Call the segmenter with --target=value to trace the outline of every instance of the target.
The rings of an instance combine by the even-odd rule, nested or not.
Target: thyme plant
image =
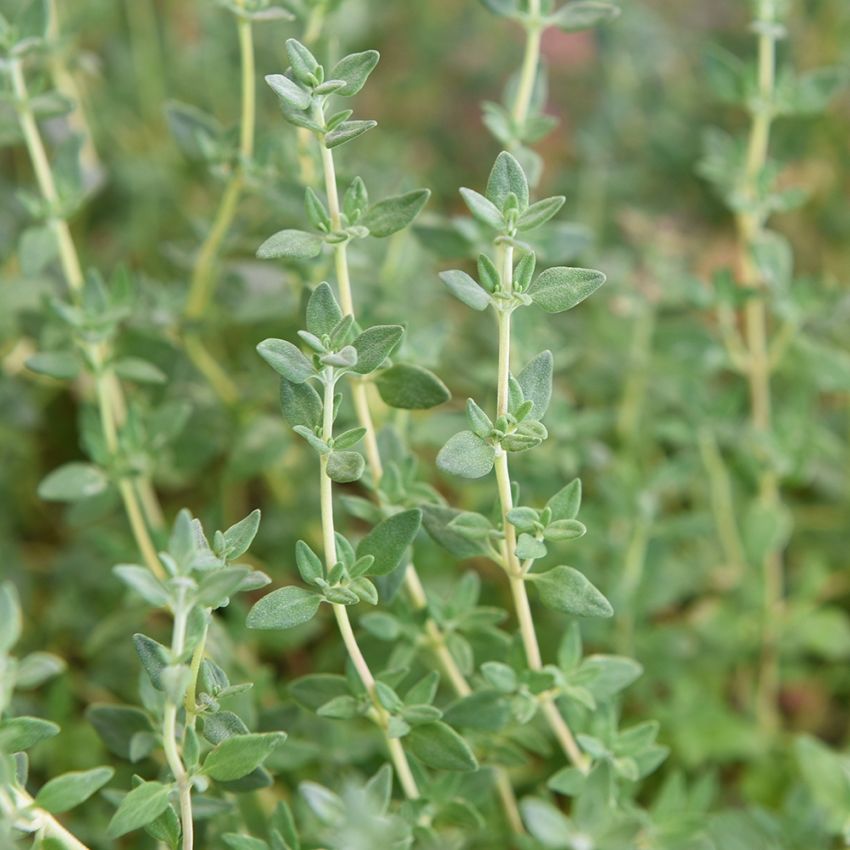
[[[828,109],[846,80],[848,12],[838,0],[611,4],[602,0],[493,0],[386,5],[366,0],[233,0],[179,4],[0,0],[0,337],[0,846],[33,850],[261,850],[486,849],[831,850],[849,843],[845,663],[850,641],[844,562],[847,507],[847,225],[842,113]],[[474,126],[475,99],[498,87],[510,46],[499,22],[517,25],[517,69],[482,118],[497,146]],[[702,126],[740,120],[739,132],[709,131],[696,175]],[[737,58],[748,22],[755,39],[755,62]],[[233,127],[172,95],[232,117]],[[255,79],[284,52],[282,72]],[[187,157],[176,159],[165,125]]]

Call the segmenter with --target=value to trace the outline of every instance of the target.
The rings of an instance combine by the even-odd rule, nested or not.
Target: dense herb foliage
[[[850,632],[845,564],[850,497],[846,119],[850,12],[840,0],[717,2],[494,0],[383,4],[367,0],[223,0],[207,3],[0,0],[0,187],[8,201],[0,215],[0,458],[0,847],[63,850],[562,848],[566,850],[825,850],[850,845],[847,662]]]

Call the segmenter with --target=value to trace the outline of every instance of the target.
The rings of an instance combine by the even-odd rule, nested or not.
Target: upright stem
[[[400,741],[388,735],[389,718],[378,697],[375,680],[358,644],[352,628],[346,606],[333,603],[333,612],[346,649],[358,675],[372,702],[374,713],[381,728],[400,783],[407,798],[413,800],[420,798],[419,790]],[[327,472],[327,455],[320,455],[320,494],[323,540],[326,565],[329,571],[336,563],[337,559],[333,506],[333,483]],[[332,369],[328,369],[325,374],[322,437],[327,441],[333,437],[333,415],[335,382]]]
[[[71,294],[76,301],[80,298],[84,284],[84,277],[75,244],[67,221],[59,212],[60,199],[45,147],[30,105],[28,90],[20,59],[12,59],[9,66],[20,124],[41,195],[50,208],[50,225],[57,241],[63,274]],[[105,443],[111,456],[115,458],[119,449],[119,428],[121,421],[117,413],[126,409],[121,388],[109,365],[111,352],[105,343],[84,343],[83,348],[96,373],[95,382],[100,421]],[[119,490],[134,537],[147,565],[156,576],[164,575],[132,482],[122,475],[118,481]]]
[[[186,319],[197,322],[202,318],[213,298],[217,279],[216,269],[222,245],[235,217],[245,184],[246,170],[253,156],[254,148],[256,104],[254,44],[251,20],[237,15],[237,27],[240,52],[241,76],[241,103],[239,160],[235,165],[218,207],[211,227],[200,249],[194,266],[185,308]],[[197,332],[192,331],[185,336],[185,347],[190,357],[224,403],[230,405],[238,400],[239,394],[237,386],[208,351]]]
[[[540,670],[543,665],[525,582],[525,571],[516,554],[516,530],[506,517],[513,508],[513,501],[507,453],[500,447],[496,452],[495,469],[504,537],[502,548],[504,564],[509,580],[515,610],[528,665],[533,670]],[[551,696],[542,696],[541,709],[553,733],[570,761],[583,772],[588,772],[590,761],[580,749],[568,725]],[[508,411],[508,395],[510,371],[511,336],[511,308],[498,311],[499,353],[497,416],[505,416]],[[513,248],[507,245],[499,245],[502,270],[502,292],[509,295],[513,290]]]
[[[526,40],[525,51],[515,98],[512,111],[512,116],[519,133],[522,134],[527,120],[538,69],[540,57],[540,48],[543,30],[540,20],[540,0],[529,0],[529,9],[527,19],[525,23],[526,33]]]
[[[163,723],[163,744],[168,765],[177,782],[180,805],[180,814],[182,833],[182,850],[192,850],[194,841],[191,793],[191,784],[181,756],[177,735],[176,723],[178,708],[177,704],[169,700],[165,703]],[[171,651],[173,660],[177,662],[184,653],[188,612],[181,598],[174,614]]]
[[[736,216],[740,244],[742,285],[758,291],[746,302],[744,320],[748,356],[746,361],[753,429],[762,440],[768,439],[772,429],[770,376],[771,370],[767,307],[764,295],[764,281],[752,256],[755,243],[762,233],[766,222],[766,212],[759,202],[759,180],[767,162],[774,107],[776,76],[776,35],[771,28],[776,16],[775,0],[759,0],[759,20],[768,26],[760,28],[758,40],[758,98],[753,110],[744,177],[744,189],[751,203]],[[777,705],[780,685],[779,664],[779,624],[784,612],[784,579],[781,551],[774,549],[766,554],[762,566],[763,602],[762,649],[756,696],[756,715],[764,729],[773,730],[778,726]],[[759,499],[768,507],[778,505],[781,499],[778,479],[767,459],[762,458],[763,466],[759,486]]]

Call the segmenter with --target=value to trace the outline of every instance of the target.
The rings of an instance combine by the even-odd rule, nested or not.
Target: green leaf
[[[475,191],[464,187],[460,189],[460,193],[466,205],[474,217],[484,224],[498,231],[502,230],[506,225],[500,209],[492,201]]]
[[[226,605],[230,597],[241,589],[246,578],[252,575],[252,569],[245,567],[228,567],[207,573],[200,582],[196,595],[197,602],[203,607],[215,610]]]
[[[553,25],[567,32],[574,32],[593,28],[599,24],[615,18],[620,14],[620,10],[612,4],[595,0],[574,0],[556,11],[548,20]]]
[[[225,548],[224,553],[227,560],[235,559],[246,553],[251,545],[257,533],[261,517],[260,509],[255,509],[247,516],[229,528],[224,533]]]
[[[308,583],[312,583],[317,579],[324,578],[324,571],[322,562],[318,555],[311,549],[307,543],[302,540],[298,540],[295,547],[296,563],[300,574],[303,580]]]
[[[519,217],[517,221],[518,230],[522,231],[526,231],[534,229],[542,225],[551,219],[559,212],[566,200],[565,196],[556,196],[541,200],[529,206]]]
[[[54,723],[35,717],[21,716],[0,722],[0,752],[11,754],[26,750],[43,740],[57,735],[61,729]]]
[[[370,555],[375,559],[367,574],[379,576],[387,575],[399,567],[406,550],[412,543],[421,525],[422,513],[417,508],[395,514],[376,525],[359,543],[357,547],[358,558]]]
[[[324,136],[324,144],[326,148],[331,149],[346,143],[358,137],[377,126],[377,122],[373,120],[357,120],[355,121],[345,121]]]
[[[481,311],[485,310],[491,303],[490,297],[486,290],[482,287],[468,274],[460,270],[450,270],[439,273],[440,278],[456,298],[474,310]]]
[[[607,599],[583,574],[568,566],[559,566],[546,572],[537,574],[531,573],[525,578],[535,584],[544,604],[557,611],[583,617],[612,617],[613,609]]]
[[[131,759],[131,742],[137,735],[150,734],[152,730],[148,716],[141,710],[132,706],[93,704],[86,711],[86,717],[110,751],[123,758]]]
[[[308,383],[294,383],[282,378],[280,384],[280,404],[283,415],[292,427],[301,426],[313,429],[320,425],[321,421],[323,408],[321,398],[313,386]]]
[[[308,301],[306,311],[306,325],[309,332],[319,337],[330,334],[344,316],[330,285],[326,282],[321,282],[312,292]]]
[[[11,581],[4,581],[0,586],[0,656],[6,655],[17,642],[20,637],[22,629],[22,614],[17,590]]]
[[[295,586],[290,586],[275,590],[258,601],[252,608],[247,617],[246,623],[249,629],[287,629],[306,623],[314,617],[320,605],[320,598],[315,592]]]
[[[526,798],[521,801],[520,806],[523,818],[529,833],[545,847],[556,848],[574,846],[573,841],[576,835],[576,831],[569,819],[550,802],[535,798]]]
[[[341,80],[346,83],[345,87],[337,90],[335,94],[347,97],[357,94],[363,87],[369,76],[376,66],[380,58],[380,54],[375,49],[347,55],[336,64],[330,73],[329,79]]]
[[[105,472],[98,467],[87,463],[73,462],[64,465],[49,473],[40,483],[38,487],[38,495],[43,499],[51,501],[75,501],[91,497],[102,493],[109,486],[109,480]]]
[[[113,368],[119,377],[138,383],[163,384],[168,380],[165,373],[155,365],[141,358],[135,357],[126,357],[116,360],[113,364]]]
[[[134,646],[144,669],[156,690],[163,690],[161,679],[162,672],[171,662],[170,652],[167,648],[153,639],[141,633],[137,633],[133,635]]]
[[[588,269],[561,267],[554,267],[543,271],[530,286],[528,292],[534,302],[550,313],[557,313],[571,309],[587,298],[605,282],[606,276],[600,272]]]
[[[23,232],[19,244],[19,253],[21,270],[26,277],[33,277],[39,274],[56,256],[59,251],[53,229],[48,225],[29,227]]]
[[[217,781],[232,781],[245,776],[257,768],[286,737],[281,731],[272,733],[239,735],[228,738],[216,746],[207,756],[203,763],[202,772]]]
[[[285,44],[288,57],[291,64],[293,73],[298,80],[306,85],[315,85],[318,80],[317,75],[320,66],[315,57],[308,48],[294,38],[288,38]]]
[[[311,94],[295,82],[284,75],[278,74],[265,75],[265,80],[281,101],[292,108],[300,110],[305,110],[310,106],[312,99]]]
[[[54,814],[58,814],[70,810],[83,802],[108,782],[114,774],[114,769],[110,767],[99,767],[86,771],[72,772],[53,778],[42,787],[35,798],[35,805]]]
[[[574,520],[580,509],[582,493],[582,487],[580,479],[576,478],[564,487],[549,500],[546,505],[551,511],[553,520]]]
[[[520,212],[525,211],[529,203],[529,191],[527,179],[522,167],[515,157],[503,150],[498,156],[490,173],[486,189],[486,196],[499,210],[503,210],[506,201],[510,193],[514,194],[519,202]]]
[[[261,259],[269,259],[282,258],[304,260],[316,258],[321,253],[324,242],[322,237],[312,233],[295,229],[284,229],[274,234],[263,242],[257,250],[255,255]]]
[[[166,810],[169,804],[169,797],[173,786],[155,782],[145,782],[132,790],[125,796],[111,820],[107,829],[107,835],[114,839],[134,830],[141,828],[155,819]]]
[[[401,340],[404,332],[403,326],[398,325],[379,325],[366,329],[351,343],[357,352],[357,361],[351,370],[359,374],[367,374],[379,368],[395,349]]]
[[[545,557],[547,553],[547,549],[544,543],[528,533],[522,533],[519,536],[515,552],[517,557],[521,560],[525,560],[529,559],[534,560]]]
[[[454,771],[477,771],[478,764],[474,754],[464,739],[442,720],[413,727],[405,739],[405,748],[413,754],[426,765],[436,769]]]
[[[156,607],[164,607],[168,605],[170,598],[167,588],[145,567],[134,565],[122,565],[113,566],[113,572],[126,584],[146,601]]]
[[[327,457],[326,473],[335,483],[351,483],[359,480],[365,469],[365,460],[359,452],[353,451],[332,451]]]
[[[460,511],[440,505],[424,505],[422,509],[423,513],[423,525],[430,536],[438,543],[454,555],[461,559],[479,556],[488,552],[481,539],[472,539],[457,530],[452,523],[464,513]]]
[[[33,652],[21,659],[15,676],[15,688],[20,689],[35,688],[65,670],[67,665],[64,660],[55,655],[45,652]],[[14,627],[14,620],[10,623],[4,622],[0,627],[0,633],[6,627]],[[2,616],[3,610],[2,600],[0,603],[0,616]],[[5,651],[0,647],[0,655]]]
[[[462,431],[451,437],[438,453],[437,460],[437,465],[442,471],[462,477],[474,479],[485,476],[492,470],[495,460],[495,448],[470,431]]]
[[[285,340],[277,339],[266,339],[257,345],[257,350],[261,357],[277,372],[287,380],[295,384],[303,383],[316,373],[311,361],[293,344]]]
[[[589,656],[582,661],[578,671],[574,674],[571,684],[586,687],[596,699],[601,700],[609,699],[635,681],[643,672],[642,666],[636,661],[630,658],[619,656],[597,654]]]
[[[548,408],[552,393],[553,371],[553,354],[547,350],[542,352],[530,361],[523,369],[517,377],[517,382],[522,390],[524,399],[533,401],[534,405],[530,414],[531,418],[538,421],[542,419]]]
[[[27,358],[25,362],[26,367],[37,374],[43,374],[58,380],[69,380],[74,378],[79,374],[80,365],[76,355],[73,351],[50,351],[37,353]]]
[[[369,229],[370,235],[380,238],[387,237],[401,230],[411,224],[419,214],[426,204],[430,196],[430,189],[417,189],[398,196],[387,198],[371,206],[360,223]]]
[[[420,410],[432,408],[451,399],[451,393],[438,376],[423,367],[409,364],[396,364],[380,372],[374,380],[382,400],[388,405],[398,409]]]

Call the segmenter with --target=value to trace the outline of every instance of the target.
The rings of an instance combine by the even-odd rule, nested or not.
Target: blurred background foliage
[[[578,474],[584,482],[583,520],[591,531],[569,558],[612,598],[617,616],[582,628],[588,650],[633,655],[645,669],[621,708],[631,721],[657,717],[671,755],[643,791],[649,801],[662,781],[679,772],[712,784],[713,810],[770,810],[784,825],[776,838],[759,817],[718,814],[714,828],[743,836],[740,847],[816,847],[824,823],[811,803],[821,792],[799,768],[792,742],[798,734],[817,736],[839,751],[848,745],[850,458],[850,206],[849,97],[845,91],[824,114],[776,123],[772,151],[786,163],[781,182],[806,187],[810,199],[773,225],[793,244],[795,303],[807,332],[793,343],[775,379],[776,443],[793,528],[786,554],[788,606],[782,632],[781,735],[766,739],[748,712],[759,642],[760,579],[744,552],[723,544],[723,520],[744,515],[754,476],[744,383],[729,373],[713,315],[718,275],[736,264],[734,222],[697,170],[707,126],[746,130],[746,116],[722,102],[711,67],[715,47],[751,59],[750,9],[740,0],[626,0],[617,22],[590,33],[547,32],[542,50],[551,75],[546,110],[562,122],[538,149],[545,162],[538,193],[566,195],[569,224],[552,234],[549,260],[598,267],[610,276],[603,293],[555,323],[521,315],[516,333],[521,363],[545,346],[555,351],[556,385],[547,444],[516,469],[524,492],[547,495]],[[274,95],[258,82],[257,157],[220,263],[218,295],[203,330],[242,394],[238,407],[222,406],[181,350],[179,318],[192,260],[220,197],[239,110],[238,50],[232,17],[214,2],[78,0],[60,3],[60,55],[82,99],[83,111],[43,125],[53,150],[73,164],[69,133],[82,114],[91,133],[66,179],[80,181],[88,197],[71,222],[86,263],[109,275],[121,265],[130,271],[139,295],[119,348],[155,363],[168,380],[132,389],[135,404],[186,425],[154,458],[153,478],[170,515],[184,504],[211,526],[224,526],[259,505],[264,517],[253,553],[277,585],[294,579],[293,542],[319,535],[311,457],[287,432],[254,345],[266,336],[290,338],[298,326],[303,288],[332,274],[326,262],[286,268],[253,259],[267,233],[302,221],[303,173],[294,133],[281,122]],[[328,18],[323,37],[329,53],[375,47],[383,58],[357,108],[381,128],[339,156],[341,179],[360,173],[377,196],[427,185],[434,194],[413,232],[351,251],[362,314],[371,322],[405,319],[409,352],[448,382],[455,399],[434,413],[385,413],[410,436],[423,475],[462,508],[490,510],[487,485],[463,486],[434,471],[433,456],[454,428],[466,397],[493,383],[496,331],[450,300],[436,275],[469,249],[448,222],[463,213],[457,186],[480,186],[499,147],[482,125],[481,100],[496,100],[522,56],[522,33],[472,0],[391,3],[347,0]],[[60,288],[50,268],[22,269],[19,242],[31,222],[16,193],[33,179],[9,106],[0,101],[0,363],[0,575],[14,577],[27,613],[25,648],[54,651],[68,660],[68,671],[18,707],[61,723],[63,735],[34,753],[33,774],[42,777],[103,762],[102,745],[82,713],[92,701],[135,700],[138,683],[130,632],[158,627],[109,575],[111,564],[137,559],[116,496],[106,495],[65,507],[38,498],[37,483],[57,465],[81,457],[80,392],[25,369],[24,360],[54,333],[44,303]],[[259,728],[287,728],[291,738],[274,765],[284,784],[306,777],[327,778],[371,759],[336,724],[302,716],[285,693],[288,680],[342,664],[339,644],[326,621],[260,638],[244,631],[245,602],[234,600],[212,638],[219,663],[258,683],[239,708]],[[850,62],[850,6],[840,0],[794,2],[782,54],[800,68]],[[301,22],[257,25],[257,76],[284,70],[283,39],[301,33]],[[419,569],[436,593],[451,594],[462,567],[424,537],[416,547]],[[178,102],[210,114],[209,148],[198,151],[189,113]],[[544,654],[552,655],[563,628],[558,615],[543,610]],[[499,603],[507,588],[482,566],[484,600]],[[102,806],[79,831],[97,847]],[[501,653],[501,647],[475,646],[478,663]],[[392,648],[367,637],[369,652],[386,656]],[[243,816],[258,817],[245,797]]]

